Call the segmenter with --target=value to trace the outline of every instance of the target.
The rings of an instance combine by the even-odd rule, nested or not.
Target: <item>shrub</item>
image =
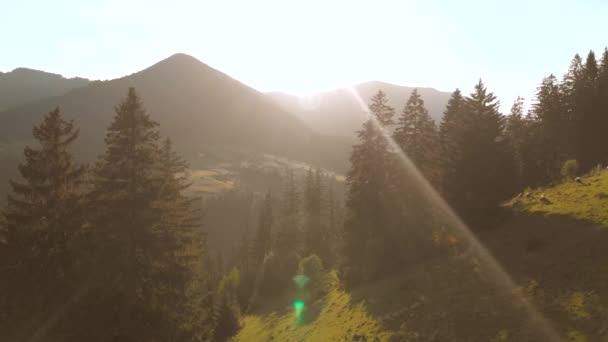
[[[560,174],[565,178],[569,179],[573,179],[578,174],[579,170],[579,165],[577,161],[575,160],[568,160],[563,164]]]

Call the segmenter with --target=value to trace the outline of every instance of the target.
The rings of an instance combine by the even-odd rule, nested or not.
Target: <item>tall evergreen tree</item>
[[[116,114],[108,130],[106,138],[106,150],[99,160],[94,174],[92,198],[96,213],[91,217],[97,233],[96,239],[103,248],[98,251],[100,256],[99,271],[107,285],[96,290],[106,293],[104,303],[107,316],[99,323],[112,325],[104,328],[107,334],[130,340],[145,340],[152,338],[173,339],[178,332],[180,318],[176,316],[175,305],[182,303],[191,265],[189,260],[201,256],[191,250],[200,249],[200,240],[193,229],[196,220],[190,208],[191,202],[181,193],[187,186],[184,176],[185,165],[172,151],[169,141],[160,147],[159,140],[158,124],[149,117],[134,89],[130,88],[126,97],[116,108]],[[109,337],[102,335],[101,339]]]
[[[347,175],[348,192],[346,202],[347,212],[344,224],[344,245],[342,253],[344,260],[346,282],[354,283],[372,277],[388,267],[389,269],[398,259],[391,260],[388,254],[396,240],[388,237],[393,225],[394,211],[394,188],[391,182],[392,172],[394,168],[394,160],[389,149],[389,144],[382,130],[381,124],[390,122],[387,118],[391,116],[392,109],[379,110],[380,106],[376,105],[379,93],[371,101],[370,109],[375,118],[371,118],[364,123],[361,130],[357,132],[359,143],[353,147],[350,159],[351,167]]]
[[[270,252],[271,246],[271,236],[274,222],[272,197],[270,189],[266,194],[260,210],[258,221],[258,225],[252,244],[252,258],[256,267],[260,267],[262,264],[266,255]]]
[[[282,198],[282,205],[280,219],[280,223],[277,229],[276,249],[277,253],[282,259],[293,253],[297,253],[300,248],[298,238],[298,234],[300,227],[300,195],[298,191],[296,182],[293,170],[289,169],[286,175]]]
[[[319,168],[314,171],[310,168],[307,175],[305,186],[305,215],[306,229],[305,233],[306,237],[305,242],[305,255],[316,254],[321,257],[322,252],[324,252],[324,234],[322,224],[322,216],[321,211],[322,207],[321,198],[322,189],[321,188],[321,176]]]
[[[446,174],[449,178],[444,181],[448,184],[447,195],[453,205],[461,215],[470,222],[478,224],[484,223],[493,216],[500,200],[504,199],[513,189],[513,183],[514,165],[504,133],[505,119],[498,111],[499,103],[493,93],[488,92],[481,79],[476,86],[474,91],[465,101],[462,114],[452,124],[454,132],[450,133],[449,128],[446,134],[453,134],[455,145],[455,157],[453,169]]]
[[[464,136],[461,132],[463,128],[464,103],[464,98],[460,90],[456,89],[451,95],[443,115],[439,130],[440,156],[441,187],[444,192],[454,192],[453,187],[456,174],[457,165],[459,161],[461,141],[459,140]]]
[[[529,129],[529,124],[524,112],[524,98],[518,97],[515,101],[506,120],[505,134],[511,146],[514,155],[515,165],[517,172],[518,178],[521,179],[524,170],[522,151],[524,147]],[[518,182],[518,187],[521,187],[521,182]]]
[[[536,93],[536,102],[532,105],[531,117],[531,135],[526,146],[525,174],[524,178],[527,185],[538,185],[559,178],[559,170],[563,161],[569,158],[573,152],[572,146],[573,142],[570,130],[572,129],[570,114],[566,108],[567,104],[563,86],[561,88],[557,79],[553,74],[543,80]]]
[[[395,112],[394,108],[388,104],[389,101],[386,95],[383,91],[379,90],[371,99],[369,106],[370,111],[374,116],[378,123],[383,126],[388,126],[393,124],[393,119]]]
[[[583,61],[579,54],[576,54],[571,62],[568,70],[559,86],[562,98],[562,109],[566,125],[563,126],[565,131],[561,136],[564,141],[568,142],[567,150],[563,152],[568,155],[568,159],[575,158],[576,149],[577,129],[581,100],[581,85],[583,70]]]
[[[438,157],[438,135],[435,123],[424,106],[424,101],[418,93],[417,89],[414,89],[406,103],[393,135],[395,141],[401,149],[412,161],[423,174],[434,183],[438,180],[438,169],[437,165]]]
[[[18,166],[21,179],[9,181],[13,192],[8,195],[8,203],[2,214],[3,227],[6,232],[6,241],[0,247],[2,258],[0,262],[0,296],[4,296],[8,307],[1,308],[8,317],[8,326],[0,325],[0,339],[13,340],[28,340],[32,336],[22,335],[37,331],[53,314],[56,322],[67,319],[57,312],[84,282],[82,275],[87,273],[82,264],[88,259],[87,246],[83,245],[84,219],[83,211],[84,205],[82,182],[86,167],[75,162],[69,150],[79,134],[72,121],[64,120],[58,108],[46,114],[41,124],[33,128],[33,135],[40,146],[24,148],[25,162]],[[45,338],[52,339],[61,338],[54,325],[48,328]]]
[[[605,133],[598,124],[602,121],[598,105],[598,81],[599,69],[594,52],[590,50],[582,70],[579,87],[576,91],[577,96],[575,104],[577,129],[576,157],[583,170],[587,170],[601,161],[599,159],[603,149]]]
[[[608,48],[605,48],[604,52],[603,52],[598,74],[597,107],[598,122],[597,124],[598,130],[604,133],[608,131]],[[608,152],[602,143],[598,144],[599,149],[598,154],[598,162],[606,164],[608,163]]]

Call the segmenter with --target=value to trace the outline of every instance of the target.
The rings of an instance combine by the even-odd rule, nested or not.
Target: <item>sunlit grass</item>
[[[579,184],[573,181],[567,181],[556,186],[535,189],[528,191],[534,198],[528,198],[525,196],[515,197],[504,205],[522,211],[550,214],[567,215],[575,218],[592,222],[602,225],[608,226],[608,198],[602,198],[602,194],[608,195],[608,172],[604,171],[597,175],[589,177],[583,179],[584,184]],[[538,199],[543,194],[552,203],[546,204]]]
[[[336,287],[330,291],[326,297],[320,302],[321,307],[318,317],[307,324],[298,324],[294,319],[293,313],[278,314],[274,313],[263,317],[257,316],[245,316],[242,320],[242,329],[234,340],[243,342],[268,341],[350,341],[354,338],[370,341],[388,341],[393,334],[384,330],[380,322],[368,313],[364,304],[353,304],[350,295]],[[304,305],[295,303],[293,308],[304,310]]]

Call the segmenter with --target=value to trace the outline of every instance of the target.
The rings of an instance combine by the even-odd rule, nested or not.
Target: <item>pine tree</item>
[[[321,186],[321,173],[319,169],[314,170],[310,168],[307,175],[305,186],[305,219],[306,225],[305,238],[305,255],[316,254],[322,258],[325,253],[324,242],[324,234],[321,220],[322,220],[321,208],[322,210],[321,195],[322,191]]]
[[[342,253],[344,258],[345,278],[348,283],[355,283],[362,280],[368,279],[399,262],[398,258],[391,260],[390,254],[391,246],[398,241],[390,238],[389,232],[393,229],[395,213],[394,202],[394,188],[392,184],[392,173],[395,168],[394,160],[389,148],[388,142],[378,122],[383,123],[389,122],[388,117],[391,110],[380,110],[377,105],[380,92],[372,100],[370,107],[375,118],[371,118],[364,123],[361,130],[357,132],[359,143],[353,147],[350,159],[351,167],[347,175],[348,192],[346,202],[347,212],[344,224],[344,245]]]
[[[224,276],[218,288],[215,304],[216,303],[214,310],[214,321],[215,325],[213,335],[213,341],[227,341],[238,332],[240,325],[239,323],[240,313],[238,302],[238,290],[240,286],[240,272],[236,269],[232,269],[232,271]]]
[[[580,109],[581,99],[580,93],[583,70],[583,61],[579,54],[576,54],[571,62],[568,70],[559,86],[562,97],[563,113],[566,123],[563,128],[565,132],[561,135],[562,139],[568,143],[567,150],[563,152],[571,158],[575,158],[577,134],[577,128]]]
[[[438,156],[438,135],[435,123],[424,106],[424,101],[418,93],[417,89],[414,89],[406,103],[396,129],[393,135],[395,141],[401,149],[411,160],[427,179],[434,183],[438,180],[437,172],[438,172],[437,162]]]
[[[270,252],[272,231],[274,221],[273,212],[272,196],[270,190],[266,194],[259,213],[258,226],[252,244],[252,257],[255,267],[257,268],[261,267],[265,257]]]
[[[559,170],[562,164],[573,152],[571,136],[569,130],[571,126],[565,100],[564,89],[553,74],[543,80],[536,93],[536,101],[533,105],[531,114],[533,122],[527,146],[524,176],[526,184],[532,186],[542,184],[559,178]]]
[[[599,68],[598,77],[597,103],[598,117],[597,129],[605,134],[608,130],[608,47],[604,50]],[[608,162],[608,152],[603,146],[605,145],[601,142],[598,146],[599,149],[597,157],[598,158],[597,162],[607,164]]]
[[[297,253],[300,247],[298,241],[299,222],[300,210],[300,195],[298,192],[293,170],[289,170],[286,175],[282,198],[281,218],[280,225],[277,229],[276,250],[280,258],[285,258],[292,253]]]
[[[515,101],[507,118],[506,121],[505,135],[511,145],[514,156],[515,164],[518,178],[521,179],[524,169],[522,151],[524,147],[529,129],[528,121],[524,114],[524,98],[518,97]],[[521,182],[518,182],[518,188],[521,187]]]
[[[499,103],[493,93],[489,92],[480,80],[476,86],[474,91],[465,101],[462,114],[453,123],[456,159],[448,179],[448,197],[453,205],[461,215],[471,223],[482,224],[493,216],[499,202],[512,192],[514,187],[514,164],[504,134],[505,119],[498,111]]]
[[[598,124],[601,122],[601,116],[598,110],[598,104],[599,100],[597,95],[599,67],[593,51],[590,51],[582,70],[579,87],[576,91],[577,97],[576,108],[577,138],[576,151],[576,157],[582,169],[586,171],[597,164],[602,153],[604,143],[605,133]]]
[[[169,141],[160,147],[159,140],[158,124],[150,119],[134,89],[130,88],[126,97],[116,108],[116,115],[107,132],[105,153],[101,156],[94,173],[92,199],[96,213],[91,218],[97,233],[96,239],[102,247],[98,252],[100,257],[99,272],[107,286],[95,290],[106,292],[108,314],[116,320],[99,320],[112,325],[117,335],[136,339],[147,339],[148,334],[156,338],[171,339],[178,333],[179,317],[178,307],[183,304],[183,297],[195,259],[202,255],[202,238],[194,229],[197,220],[191,209],[191,201],[181,193],[188,185],[184,177],[185,163],[173,152]]]
[[[451,95],[443,115],[439,131],[440,155],[440,169],[441,187],[444,192],[453,193],[457,190],[453,189],[457,166],[460,156],[461,151],[459,150],[461,143],[460,139],[463,137],[462,131],[464,122],[463,120],[464,98],[460,90],[456,89]]]
[[[395,112],[394,108],[387,104],[389,101],[385,93],[380,90],[371,98],[369,108],[374,117],[381,126],[388,126],[393,124],[393,119]]]
[[[7,308],[9,326],[0,326],[0,339],[17,340],[30,338],[25,336],[11,335],[11,333],[24,334],[33,331],[69,299],[84,281],[82,276],[87,270],[81,267],[88,257],[83,238],[84,216],[84,200],[82,182],[86,167],[75,162],[69,150],[77,138],[79,133],[72,121],[64,120],[58,108],[46,114],[41,124],[33,128],[33,135],[39,144],[38,148],[28,147],[24,149],[25,162],[18,166],[21,179],[9,181],[13,192],[8,195],[8,203],[2,214],[3,226],[6,232],[6,243],[0,248],[4,249],[3,258],[0,262],[0,291],[12,305]],[[55,338],[52,326],[47,333],[48,338]],[[56,320],[61,321],[67,319],[60,315]]]

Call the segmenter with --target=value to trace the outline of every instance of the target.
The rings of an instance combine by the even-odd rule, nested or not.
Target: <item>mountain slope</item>
[[[191,57],[183,54],[177,54],[142,71],[122,78],[109,81],[94,81],[87,86],[73,90],[61,96],[23,105],[0,114],[0,142],[30,141],[32,125],[38,123],[44,114],[58,105],[67,118],[75,119],[81,130],[81,138],[76,149],[80,154],[90,159],[101,151],[106,127],[114,114],[113,109],[127,92],[128,87],[136,87],[151,117],[161,123],[161,133],[173,139],[178,150],[191,159],[199,154],[202,146],[219,145],[245,149],[262,153],[275,154],[298,160],[329,164],[333,160],[337,161],[333,166],[346,163],[348,144],[343,140],[319,136],[297,118],[277,106],[264,95]]]
[[[300,97],[278,92],[267,93],[271,98],[284,109],[296,114],[314,129],[327,134],[337,134],[345,136],[352,136],[360,127],[366,116],[365,112],[361,110],[360,103],[353,95],[352,90],[343,88],[306,97]],[[365,104],[379,89],[386,93],[393,107],[400,113],[411,92],[415,88],[402,86],[381,82],[368,82],[353,86]],[[431,88],[418,88],[427,108],[434,119],[439,122],[450,95],[449,93],[441,92]]]
[[[443,226],[437,236],[437,247],[445,251],[396,272],[346,290],[339,286],[331,291],[327,297],[310,305],[319,313],[303,326],[298,326],[291,309],[248,313],[242,320],[241,330],[237,336],[238,341],[292,340],[299,341],[333,340],[366,341],[389,339],[398,341],[608,341],[608,330],[605,325],[608,315],[608,273],[604,271],[608,262],[608,212],[608,171],[604,170],[583,179],[584,185],[570,182],[528,191],[530,196],[517,196],[505,204],[507,211],[495,227],[477,232],[478,238],[515,283],[514,289],[499,281],[481,260],[482,256],[472,252],[450,225]],[[543,327],[555,332],[562,339],[547,339]],[[532,305],[533,314],[522,305],[524,299]],[[547,320],[548,327],[536,320],[539,316]],[[542,193],[551,203],[539,200]],[[282,302],[287,306],[291,296]]]
[[[19,68],[7,73],[0,73],[0,111],[8,109],[31,102],[62,95],[73,89],[85,86],[90,82],[86,79],[82,78],[73,78],[69,79],[65,78],[60,75],[24,68]]]

